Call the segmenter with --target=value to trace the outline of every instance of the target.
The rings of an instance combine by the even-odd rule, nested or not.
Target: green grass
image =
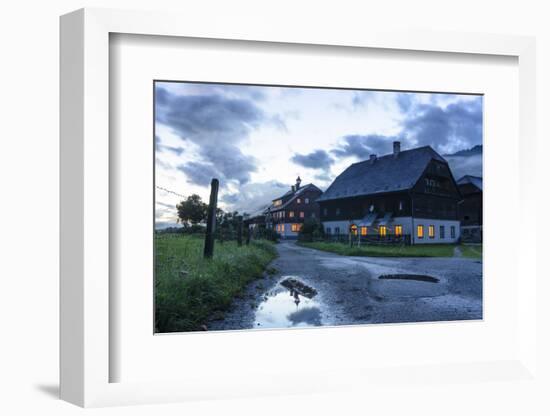
[[[463,244],[460,248],[462,253],[462,256],[468,258],[477,259],[481,260],[482,258],[482,245],[467,245]]]
[[[452,257],[454,253],[454,249],[455,245],[447,244],[413,245],[411,246],[375,245],[364,245],[360,247],[350,247],[347,244],[334,242],[299,242],[302,246],[347,256],[387,257]]]
[[[274,244],[265,240],[253,241],[248,245],[238,246],[236,242],[216,242],[213,259],[203,259],[204,238],[174,234],[155,236],[156,261],[155,266],[155,323],[157,332],[178,332],[199,330],[213,314],[220,315],[230,306],[233,299],[241,294],[245,286],[251,281],[261,276],[265,268],[277,256]]]

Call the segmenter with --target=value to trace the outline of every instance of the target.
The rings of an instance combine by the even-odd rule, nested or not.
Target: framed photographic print
[[[320,28],[305,35],[299,29],[244,25],[237,35],[228,21],[212,28],[186,15],[85,9],[61,18],[61,398],[82,406],[95,406],[368,389],[384,397],[388,384],[402,392],[459,382],[493,391],[483,383],[536,383],[535,228],[528,202],[533,193],[535,92],[533,39],[513,36],[364,30],[329,34]],[[509,218],[515,218],[515,238],[510,239]],[[452,388],[443,387],[440,401],[453,395]]]
[[[482,319],[482,143],[483,95],[430,93],[168,81],[155,81],[155,332],[164,332],[277,328]]]

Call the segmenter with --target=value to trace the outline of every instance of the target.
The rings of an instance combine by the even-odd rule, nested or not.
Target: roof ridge
[[[426,145],[418,147],[404,150],[402,150],[398,153],[408,153],[412,151],[416,151],[425,149],[429,149],[430,150],[439,156],[444,159],[442,156],[429,145]],[[381,159],[393,157],[394,155],[393,153],[390,153],[379,156],[376,155],[376,159],[379,160]],[[364,163],[370,163],[371,161],[370,159],[367,159],[352,163],[350,166],[356,165]]]

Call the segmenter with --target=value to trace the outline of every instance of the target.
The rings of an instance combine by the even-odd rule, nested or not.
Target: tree
[[[176,205],[178,213],[178,218],[181,223],[195,225],[206,220],[207,211],[208,205],[202,201],[201,197],[197,194],[193,194],[183,201]]]
[[[302,241],[313,241],[317,239],[321,239],[323,237],[324,233],[323,227],[321,223],[317,220],[313,218],[305,220],[299,232],[298,238]]]

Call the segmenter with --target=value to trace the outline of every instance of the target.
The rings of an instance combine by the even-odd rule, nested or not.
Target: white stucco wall
[[[283,224],[278,224],[284,226],[284,231],[281,231],[277,229],[277,225],[274,225],[274,227],[275,231],[279,233],[283,238],[297,238],[298,236],[298,232],[293,232],[291,228],[292,224],[290,223],[285,223]]]
[[[412,236],[412,240],[414,244],[441,244],[456,243],[460,237],[460,222],[456,221],[432,219],[423,219],[408,217],[394,217],[388,227],[388,234],[392,234],[394,225],[401,225],[403,228],[403,234]],[[343,221],[324,221],[323,226],[326,233],[328,228],[330,228],[331,234],[335,235],[335,229],[339,226],[341,235],[347,235],[351,224],[355,224],[359,227],[361,223],[361,219],[351,221],[347,220]],[[421,239],[417,238],[416,231],[418,225],[424,225],[424,237]],[[434,238],[428,238],[429,225],[435,226],[435,233]],[[443,239],[440,234],[440,226],[445,226],[445,231]],[[451,227],[455,226],[455,237],[451,239]]]

